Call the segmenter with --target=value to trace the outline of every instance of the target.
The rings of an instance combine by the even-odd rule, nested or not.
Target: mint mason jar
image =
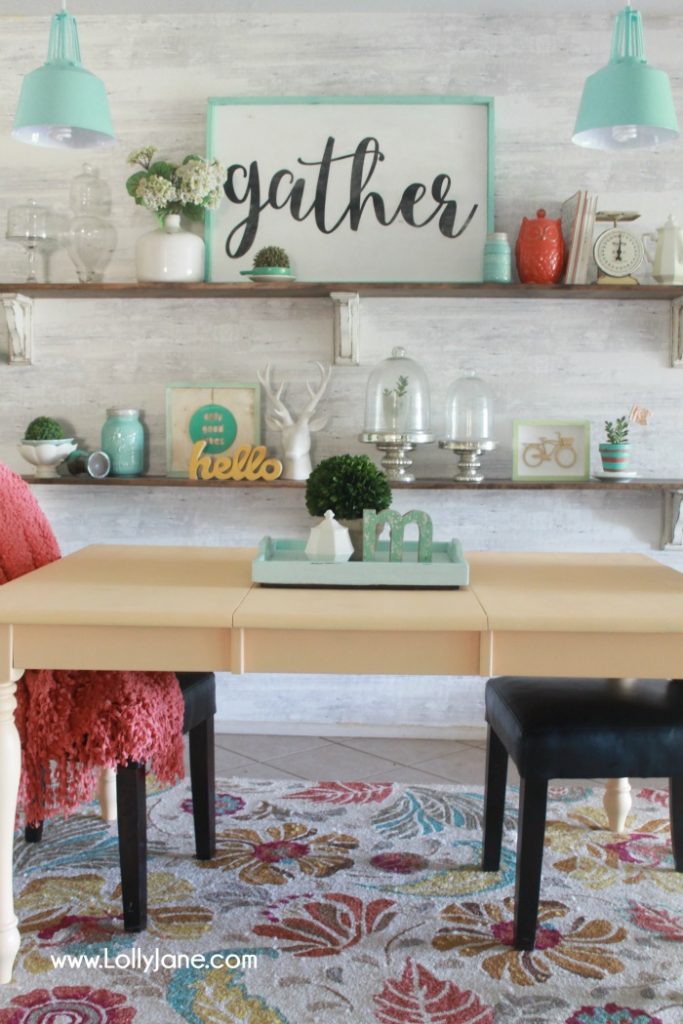
[[[144,459],[144,431],[139,419],[139,410],[127,408],[112,408],[107,410],[107,418],[101,430],[101,447],[111,461],[111,476],[138,476],[143,473]]]

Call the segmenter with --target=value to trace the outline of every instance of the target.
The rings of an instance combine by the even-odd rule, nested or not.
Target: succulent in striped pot
[[[623,474],[629,470],[632,447],[629,437],[629,431],[631,424],[646,426],[651,415],[651,411],[635,403],[627,415],[621,416],[612,421],[606,420],[604,424],[605,428],[606,441],[599,444],[599,448],[604,472]]]

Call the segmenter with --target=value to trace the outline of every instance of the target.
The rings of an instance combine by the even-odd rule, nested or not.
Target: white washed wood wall
[[[541,206],[554,215],[561,200],[582,186],[600,193],[602,207],[641,209],[640,230],[656,228],[670,211],[683,220],[683,147],[615,155],[584,152],[569,142],[583,79],[607,59],[613,11],[577,18],[396,15],[117,16],[117,1],[111,0],[109,17],[78,17],[84,63],[106,81],[120,146],[93,160],[112,184],[119,245],[107,279],[132,280],[135,237],[152,227],[150,215],[135,207],[124,191],[127,152],[149,142],[171,158],[203,149],[207,95],[484,94],[496,99],[496,227],[515,237],[520,218]],[[370,300],[362,304],[362,366],[336,369],[324,404],[331,417],[325,434],[316,436],[314,456],[366,449],[355,439],[362,426],[364,387],[370,367],[400,342],[425,366],[432,383],[437,432],[448,382],[465,367],[474,367],[490,381],[497,399],[499,449],[485,462],[492,476],[510,473],[511,418],[518,416],[587,418],[598,432],[604,418],[625,413],[635,399],[655,412],[650,428],[636,432],[638,470],[654,476],[683,476],[683,372],[668,367],[668,311],[665,303]],[[45,411],[64,419],[88,446],[97,446],[106,406],[123,403],[144,409],[152,472],[164,472],[164,387],[169,381],[251,379],[269,359],[299,399],[314,360],[329,360],[333,333],[328,300],[179,301],[44,301],[36,303],[34,366],[0,368],[0,457],[18,471],[24,468],[14,446],[29,418]],[[226,728],[424,734],[465,732],[482,721],[480,680],[260,676],[222,680],[219,714]],[[265,533],[303,537],[308,527],[301,491],[35,488],[66,552],[91,541],[252,545]],[[521,493],[399,492],[396,507],[425,507],[434,517],[438,537],[459,536],[468,548],[648,551],[678,567],[680,557],[660,552],[661,497],[636,491]],[[7,137],[22,75],[45,59],[49,17],[18,14],[0,19],[3,59],[0,63],[0,231],[6,208],[29,197],[64,206],[82,158],[24,147]],[[669,71],[681,117],[683,17],[660,19],[645,15],[648,58]],[[416,455],[423,475],[449,475],[453,458],[431,446]],[[0,280],[20,280],[21,252],[0,244]],[[76,280],[70,261],[61,253],[54,258],[54,280]]]

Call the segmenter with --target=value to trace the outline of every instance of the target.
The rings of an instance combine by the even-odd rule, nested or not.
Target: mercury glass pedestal
[[[376,431],[365,431],[360,436],[360,441],[375,444],[378,450],[384,454],[381,464],[387,478],[391,482],[413,482],[415,478],[414,474],[410,471],[413,463],[408,454],[414,450],[417,444],[433,442],[433,436],[425,433],[399,434]]]
[[[497,446],[495,441],[483,439],[478,441],[472,440],[445,440],[439,441],[439,447],[459,454],[460,458],[454,479],[459,482],[480,483],[484,478],[479,458],[482,453],[492,451]]]
[[[417,362],[406,355],[405,349],[395,346],[389,358],[383,360],[374,367],[369,376],[366,391],[365,425],[359,440],[375,445],[385,455],[380,464],[390,482],[411,482],[416,478],[410,471],[412,460],[409,455],[417,445],[434,441],[430,428],[430,405],[429,386],[425,372]]]

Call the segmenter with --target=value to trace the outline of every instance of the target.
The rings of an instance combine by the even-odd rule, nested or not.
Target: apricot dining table
[[[0,587],[0,983],[9,983],[20,941],[13,905],[12,850],[21,749],[14,721],[15,686],[27,668],[211,670],[235,673],[333,673],[461,676],[507,674],[671,678],[683,676],[683,575],[641,554],[469,553],[470,585],[459,590],[386,590],[273,588],[251,584],[252,549],[105,545],[86,548]],[[613,815],[624,814],[623,785],[607,808]]]

